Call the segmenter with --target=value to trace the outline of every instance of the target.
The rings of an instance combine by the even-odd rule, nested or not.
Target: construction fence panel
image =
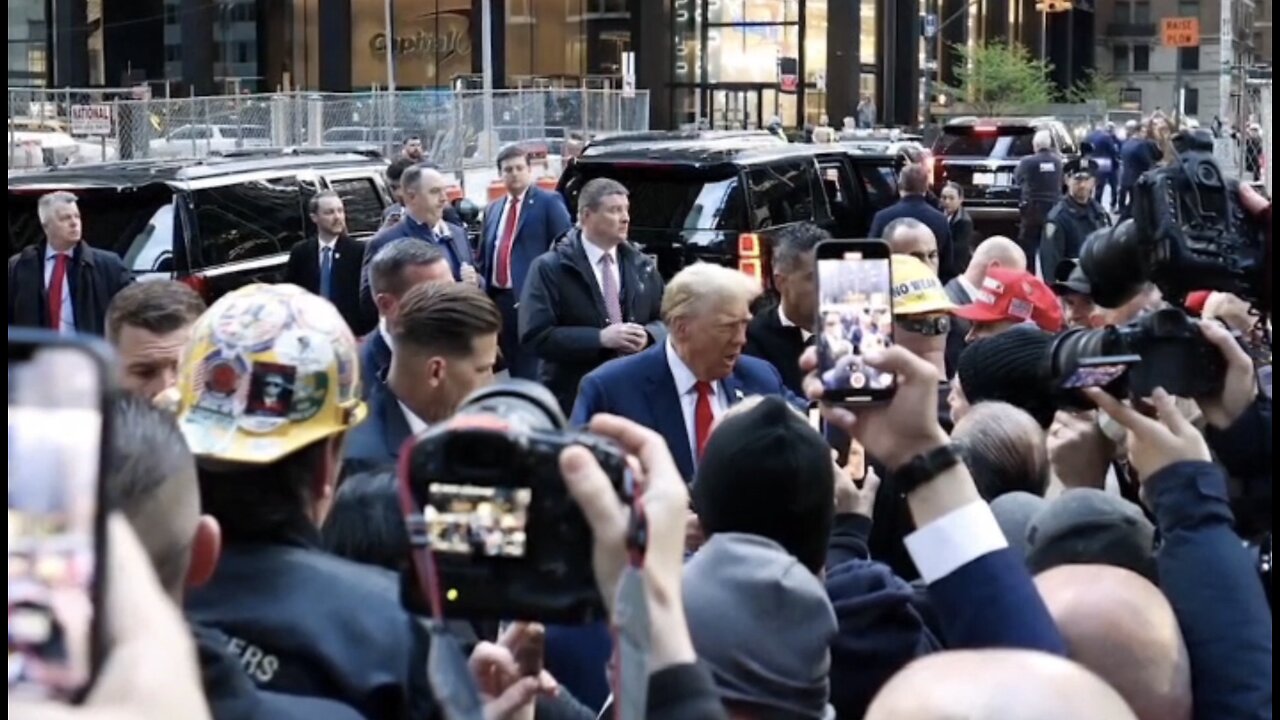
[[[15,168],[14,156],[21,147],[17,131],[39,119],[51,130],[66,130],[70,106],[80,102],[110,102],[115,116],[111,136],[97,140],[110,148],[109,159],[194,159],[258,147],[372,146],[391,154],[407,137],[420,136],[436,164],[445,169],[459,170],[491,164],[502,147],[513,142],[541,142],[555,155],[565,141],[607,133],[648,130],[649,97],[646,92],[597,89],[540,89],[534,90],[470,91],[413,91],[340,94],[298,93],[164,99],[133,99],[132,94],[76,96],[45,91],[9,93],[11,170]],[[77,162],[89,162],[103,157],[81,157]],[[492,127],[486,126],[490,111]]]
[[[1272,189],[1273,155],[1272,149],[1273,135],[1272,116],[1273,112],[1272,99],[1272,86],[1268,84],[1261,88],[1261,119],[1263,146],[1263,178],[1269,197],[1273,191]]]

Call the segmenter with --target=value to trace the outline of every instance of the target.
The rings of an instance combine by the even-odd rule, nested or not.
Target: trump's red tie
[[[695,433],[697,457],[702,457],[714,423],[714,416],[711,399],[712,393],[711,383],[699,381],[696,385],[697,395],[697,400],[695,408]]]

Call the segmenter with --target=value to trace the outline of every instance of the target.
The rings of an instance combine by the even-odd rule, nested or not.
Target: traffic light
[[[1072,10],[1074,5],[1073,0],[1042,0],[1036,4],[1036,11],[1043,13],[1057,13],[1066,12]]]

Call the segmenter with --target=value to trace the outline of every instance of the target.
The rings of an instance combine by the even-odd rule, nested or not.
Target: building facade
[[[1250,69],[1258,66],[1259,17],[1270,17],[1270,0],[1261,0],[1267,14],[1260,16],[1259,5],[1252,0],[1098,0],[1098,21],[1105,30],[1099,37],[1097,51],[1100,69],[1109,73],[1121,84],[1123,97],[1130,106],[1145,112],[1160,110],[1171,113],[1177,111],[1179,100],[1183,114],[1206,123],[1221,113],[1224,87],[1228,93],[1228,116],[1240,113],[1240,95]],[[1168,48],[1162,46],[1160,21],[1174,17],[1189,17],[1199,19],[1201,44],[1193,48]],[[1231,2],[1230,33],[1223,43],[1223,2]],[[1265,30],[1269,58],[1269,19]],[[1224,83],[1224,71],[1230,78]]]
[[[980,39],[1022,42],[1048,54],[1066,71],[1092,64],[1092,8],[1080,0],[1079,23],[1041,26],[1031,0],[9,0],[10,85],[104,86],[123,87],[146,82],[156,91],[179,96],[302,89],[337,92],[385,87],[391,78],[401,88],[477,87],[484,62],[483,12],[487,3],[493,23],[489,36],[496,87],[621,87],[626,61],[634,59],[635,85],[650,92],[651,126],[662,128],[701,122],[722,128],[759,127],[776,117],[790,127],[853,115],[863,97],[872,101],[883,124],[914,125],[918,120],[924,80],[947,82],[955,76],[952,47]],[[933,44],[922,39],[925,13],[947,23]]]

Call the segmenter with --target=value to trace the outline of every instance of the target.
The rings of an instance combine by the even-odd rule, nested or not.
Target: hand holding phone
[[[815,330],[819,357],[819,376],[823,385],[823,402],[830,404],[884,403],[892,398],[896,388],[896,379],[893,373],[875,368],[866,361],[867,356],[878,354],[893,346],[894,322],[892,303],[892,276],[890,247],[886,243],[876,240],[832,240],[819,243],[816,250],[818,285],[818,326]]]

